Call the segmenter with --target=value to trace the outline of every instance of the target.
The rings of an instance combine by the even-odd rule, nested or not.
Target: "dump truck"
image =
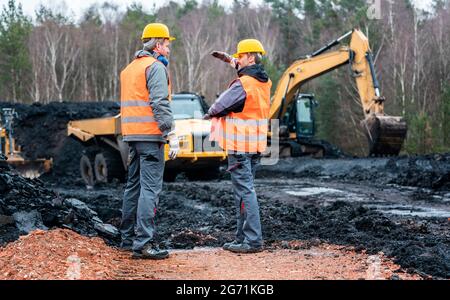
[[[210,127],[210,121],[202,120],[202,116],[207,112],[208,107],[204,98],[194,93],[186,93],[173,94],[171,104],[176,126],[176,133],[180,141],[180,151],[177,158],[173,161],[168,158],[169,145],[166,145],[165,153],[166,165],[164,177],[165,181],[174,181],[177,175],[183,172],[191,180],[211,178],[219,174],[219,170],[227,155],[216,143],[209,141]],[[128,151],[128,145],[123,140],[121,132],[121,114],[114,116],[94,119],[76,120],[69,122],[67,129],[67,135],[79,141],[86,147],[80,158],[80,174],[87,186],[94,186],[97,182],[106,183],[116,179],[124,182],[127,169]]]
[[[22,153],[21,146],[15,142],[13,126],[14,120],[18,115],[14,108],[3,108],[0,114],[0,156],[6,157],[6,162],[15,169],[23,176],[29,178],[36,178],[43,174],[48,172],[51,170],[53,163],[53,159],[39,159],[31,160],[25,159]]]

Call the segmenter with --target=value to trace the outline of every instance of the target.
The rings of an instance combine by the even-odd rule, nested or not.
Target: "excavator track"
[[[361,122],[361,124],[368,139],[369,145],[369,156],[395,156],[399,155],[406,137],[408,128],[406,122],[402,117],[382,116],[373,115]]]

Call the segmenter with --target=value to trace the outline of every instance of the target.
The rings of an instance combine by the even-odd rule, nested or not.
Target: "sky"
[[[120,8],[125,9],[127,5],[129,5],[134,2],[141,3],[145,10],[151,11],[154,6],[158,7],[168,2],[168,1],[163,0],[96,0],[24,0],[15,0],[21,3],[25,13],[31,16],[34,16],[34,12],[39,5],[42,4],[53,6],[54,5],[62,7],[62,3],[65,2],[68,9],[72,12],[76,20],[80,17],[83,11],[94,3],[102,3],[107,2],[111,4],[117,4]],[[431,0],[413,0],[418,7],[425,9],[430,6]],[[222,5],[229,6],[234,2],[230,0],[218,0]],[[262,0],[250,0],[251,5],[258,5],[264,2]],[[7,0],[0,0],[0,7],[2,7],[9,2]],[[184,0],[173,0],[182,4]],[[202,2],[201,0],[197,2]]]

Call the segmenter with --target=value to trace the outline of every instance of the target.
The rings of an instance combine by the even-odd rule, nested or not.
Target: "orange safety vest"
[[[239,113],[232,113],[225,117],[219,119],[215,118],[212,121],[211,140],[217,141],[222,149],[229,151],[247,153],[261,153],[265,151],[267,147],[268,123],[270,108],[270,92],[272,84],[270,80],[265,83],[249,76],[245,75],[239,79],[246,93],[246,101],[243,111]]]
[[[147,68],[160,61],[152,57],[142,57],[136,59],[127,66],[121,73],[120,79],[121,81],[121,130],[123,136],[137,136],[162,135],[161,131],[159,130],[157,121],[154,119],[154,115],[151,106],[150,107],[149,92],[147,87],[146,72]],[[169,92],[169,102],[171,99],[171,85],[170,80],[168,80]]]

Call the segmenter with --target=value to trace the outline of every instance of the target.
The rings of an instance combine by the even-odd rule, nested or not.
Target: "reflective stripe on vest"
[[[265,151],[267,147],[268,123],[270,108],[270,90],[272,84],[270,80],[266,83],[261,82],[249,76],[242,76],[240,80],[247,96],[244,108],[241,113],[233,113],[226,117],[212,120],[211,140],[217,141],[222,148],[229,151],[249,153],[261,153]]]
[[[147,68],[158,62],[154,57],[142,57],[136,59],[127,66],[121,73],[121,127],[123,136],[136,136],[163,135],[159,129],[149,102],[149,92],[147,87],[146,72]],[[168,80],[169,90],[169,100],[171,100],[171,87],[170,80]]]

